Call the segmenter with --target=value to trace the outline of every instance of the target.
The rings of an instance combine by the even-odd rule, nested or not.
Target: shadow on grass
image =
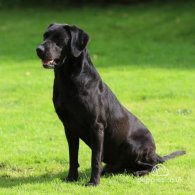
[[[18,177],[14,177],[6,175],[0,177],[0,188],[8,188],[21,185],[30,184],[49,183],[55,180],[56,179],[58,179],[65,183],[71,183],[69,182],[67,182],[66,179],[65,179],[68,173],[68,171],[64,171],[66,172],[50,173],[48,173],[36,176],[29,176],[23,177],[25,176]],[[86,169],[86,170],[79,172],[79,177],[78,182],[71,182],[72,183],[76,183],[74,184],[79,185],[84,186],[88,181],[90,177],[90,169]],[[84,184],[83,182],[81,183],[80,181],[86,180]]]

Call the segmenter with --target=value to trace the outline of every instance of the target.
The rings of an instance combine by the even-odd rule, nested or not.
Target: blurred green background
[[[78,4],[71,1],[71,3],[57,1],[4,1],[0,0],[0,7],[0,152],[0,194],[113,194],[194,194],[195,188],[195,145],[194,141],[195,137],[195,35],[195,4],[194,0],[184,1],[124,1],[120,3],[116,1],[99,1],[95,3],[91,1],[82,1]],[[88,45],[88,49],[93,62],[103,79],[110,87],[124,106],[125,106],[146,124],[151,131],[156,142],[158,154],[163,155],[182,148],[187,151],[186,155],[167,162],[165,166],[169,173],[167,177],[162,177],[164,168],[159,169],[159,174],[154,173],[142,178],[135,178],[131,175],[126,174],[105,176],[101,178],[101,184],[96,188],[87,188],[83,186],[90,178],[90,159],[91,153],[88,147],[81,142],[79,155],[80,169],[80,178],[78,182],[72,183],[62,182],[61,178],[65,178],[68,170],[68,150],[63,128],[54,110],[52,102],[53,71],[43,69],[40,61],[36,55],[35,49],[42,41],[42,35],[49,24],[55,22],[73,24],[85,30],[90,36],[90,41]]]

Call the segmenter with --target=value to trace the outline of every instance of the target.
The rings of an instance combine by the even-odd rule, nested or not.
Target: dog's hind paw
[[[148,170],[140,170],[142,171],[137,171],[133,172],[133,175],[139,177],[149,174],[150,171]]]

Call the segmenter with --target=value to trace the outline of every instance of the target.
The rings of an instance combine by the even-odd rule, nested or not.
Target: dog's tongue
[[[53,63],[53,60],[42,60],[42,63],[45,64],[49,64]]]

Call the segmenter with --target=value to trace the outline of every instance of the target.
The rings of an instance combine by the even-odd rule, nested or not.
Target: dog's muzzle
[[[50,69],[54,68],[54,67],[57,63],[56,64],[56,60],[52,59],[44,59],[45,51],[45,49],[43,45],[39,45],[41,46],[37,47],[36,51],[39,58],[42,59],[42,63],[44,68]]]

